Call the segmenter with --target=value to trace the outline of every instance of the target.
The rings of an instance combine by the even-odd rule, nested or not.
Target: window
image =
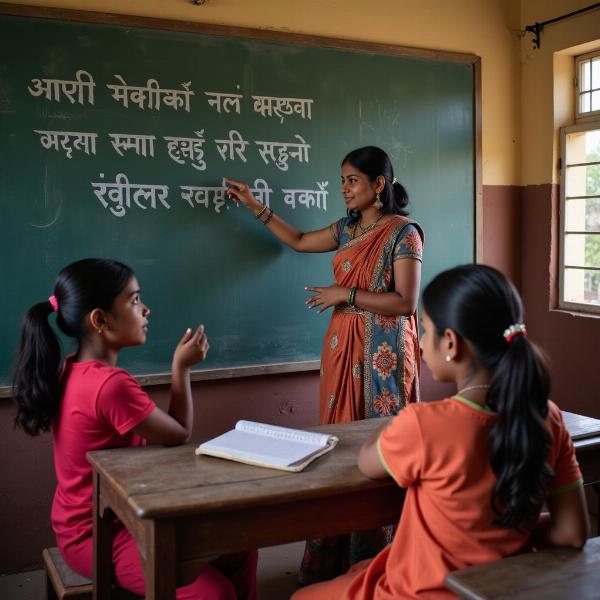
[[[600,51],[576,57],[576,118],[589,117],[600,118]]]
[[[559,307],[600,313],[600,119],[598,121],[562,128],[561,213],[560,273],[559,280]]]

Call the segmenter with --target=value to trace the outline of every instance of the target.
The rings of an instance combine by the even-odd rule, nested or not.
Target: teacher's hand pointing
[[[262,208],[262,204],[253,196],[248,185],[228,178],[223,178],[228,185],[227,192],[228,197],[238,204],[240,203],[251,210],[253,210],[255,213]]]

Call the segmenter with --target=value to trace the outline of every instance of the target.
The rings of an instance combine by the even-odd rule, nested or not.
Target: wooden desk
[[[550,548],[541,552],[524,554],[450,573],[446,578],[447,586],[465,600],[554,600],[574,599],[579,600],[597,600],[600,596],[600,537],[589,539],[582,551],[568,548]]]
[[[112,568],[112,520],[115,513],[131,532],[139,547],[146,576],[148,600],[175,598],[175,586],[191,581],[207,561],[219,554],[284,543],[314,537],[335,535],[356,529],[364,529],[398,521],[405,493],[390,479],[373,481],[361,475],[355,464],[360,445],[382,421],[374,419],[347,424],[316,427],[311,429],[336,434],[341,439],[335,450],[314,462],[303,472],[294,474],[255,467],[205,456],[195,457],[193,444],[171,448],[120,449],[93,452],[88,455],[94,471],[95,600],[104,600],[109,597]],[[566,424],[576,435],[575,445],[586,483],[600,483],[600,421],[565,413]]]
[[[147,586],[146,600],[175,598],[175,586],[191,581],[207,561],[220,554],[285,543],[312,537],[336,535],[352,529],[364,529],[397,522],[405,493],[390,479],[374,481],[362,476],[355,465],[358,449],[371,432],[381,424],[382,420],[368,420],[347,424],[311,428],[337,435],[341,439],[334,451],[320,458],[299,474],[255,467],[205,456],[195,457],[193,444],[170,448],[119,449],[92,452],[88,456],[94,470],[94,534],[95,538],[94,599],[109,598],[112,569],[112,520],[115,513],[136,538],[144,566]]]
[[[583,476],[585,485],[591,486],[595,493],[598,501],[597,508],[600,512],[600,420],[563,411],[563,417],[575,444],[578,460]],[[598,518],[596,535],[600,536],[600,518]]]

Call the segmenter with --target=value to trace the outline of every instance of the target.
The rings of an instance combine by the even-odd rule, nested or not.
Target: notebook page
[[[244,420],[241,420],[236,423],[235,429],[241,431],[267,437],[303,443],[323,448],[328,444],[330,437],[328,434],[322,434],[262,423]]]
[[[200,445],[200,449],[209,449],[225,455],[235,456],[264,463],[268,463],[280,466],[287,466],[300,461],[321,450],[324,445],[305,443],[287,439],[281,439],[271,436],[259,435],[235,429]]]

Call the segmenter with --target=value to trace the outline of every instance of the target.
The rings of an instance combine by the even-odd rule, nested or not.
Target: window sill
[[[583,309],[560,307],[550,308],[550,312],[560,313],[571,316],[577,318],[585,318],[600,319],[600,312],[587,311]]]

